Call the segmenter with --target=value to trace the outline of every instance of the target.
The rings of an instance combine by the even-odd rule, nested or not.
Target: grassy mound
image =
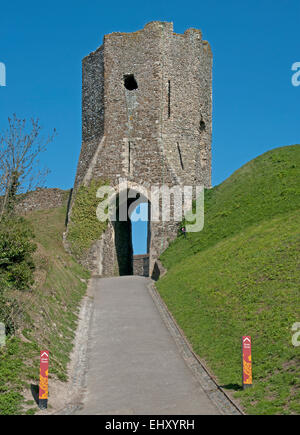
[[[36,267],[34,288],[27,290],[10,295],[18,299],[18,308],[14,313],[14,323],[18,325],[18,329],[15,334],[7,339],[6,346],[0,350],[0,414],[10,414],[33,413],[38,409],[32,400],[24,401],[24,392],[29,392],[32,384],[37,386],[39,379],[39,352],[43,349],[49,349],[50,355],[49,384],[52,379],[67,380],[67,366],[77,323],[77,319],[80,301],[86,290],[86,281],[89,276],[87,272],[80,266],[65,251],[62,244],[62,234],[65,229],[66,206],[54,209],[34,212],[27,216],[33,227],[37,249],[34,258]],[[51,409],[51,387],[49,393],[49,405]]]
[[[161,258],[165,266],[169,269],[186,258],[215,244],[223,239],[231,236],[250,226],[271,218],[279,214],[283,214],[289,211],[300,209],[300,190],[299,186],[300,168],[300,144],[276,149],[262,155],[246,164],[220,185],[205,192],[205,216],[204,229],[200,232],[189,235],[189,244],[183,244],[180,238],[176,239],[169,248],[162,254]]]
[[[156,284],[159,291],[198,355],[203,358],[225,388],[233,392],[248,413],[263,414],[300,413],[299,368],[299,348],[292,345],[292,325],[299,320],[300,269],[300,149],[299,145],[275,149],[246,164],[223,183],[206,193],[204,230],[199,233],[189,233],[186,239],[179,237],[161,257],[169,272]],[[241,335],[251,335],[253,342],[253,388],[241,391]]]

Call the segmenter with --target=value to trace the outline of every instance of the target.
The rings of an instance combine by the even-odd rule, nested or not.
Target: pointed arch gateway
[[[135,187],[121,190],[116,194],[115,201],[116,208],[115,219],[112,223],[114,234],[114,240],[116,256],[116,264],[117,272],[120,276],[129,275],[136,275],[149,276],[149,259],[151,239],[151,203],[147,194],[141,192],[141,189]],[[144,253],[136,253],[135,246],[138,238],[144,238]],[[133,227],[137,224],[136,219],[142,217],[144,225],[135,232]],[[147,216],[136,210],[143,204],[146,204],[147,210]]]

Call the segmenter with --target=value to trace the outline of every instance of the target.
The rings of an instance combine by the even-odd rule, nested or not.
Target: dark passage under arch
[[[131,216],[129,216],[129,209],[132,204],[137,202],[137,198],[127,200],[127,219],[123,221],[119,219],[119,207],[120,209],[119,199],[117,199],[117,214],[116,212],[117,220],[113,224],[115,235],[115,247],[117,255],[117,264],[118,270],[116,271],[120,276],[137,274],[138,275],[149,276],[149,253],[151,233],[150,228],[150,222],[149,218],[150,214],[150,204],[145,197],[140,197],[138,200],[139,204],[135,204],[134,210],[131,210]],[[139,222],[132,222],[131,218],[134,213],[137,213],[137,208],[143,203],[148,203],[147,214],[147,225],[143,225],[137,228]],[[136,237],[143,237],[146,239],[146,243],[144,243],[146,252],[135,255],[132,236],[133,237],[135,230],[139,233],[134,236]]]

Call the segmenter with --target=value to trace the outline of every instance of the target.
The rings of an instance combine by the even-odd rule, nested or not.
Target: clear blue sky
[[[291,85],[292,64],[300,61],[300,0],[198,0],[120,1],[108,2],[91,0],[81,1],[76,0],[44,2],[34,0],[26,2],[17,0],[10,2],[1,2],[0,13],[0,62],[5,63],[7,71],[7,87],[0,87],[0,129],[6,126],[8,116],[15,112],[20,117],[38,117],[46,133],[55,127],[59,133],[43,159],[51,170],[46,187],[69,188],[73,185],[81,144],[81,59],[102,44],[103,35],[114,31],[131,32],[141,29],[148,22],[154,20],[173,21],[175,32],[181,33],[190,27],[200,28],[212,47],[214,57],[213,76],[213,118],[212,167],[213,185],[219,184],[244,163],[264,152],[275,147],[300,143],[300,88]]]

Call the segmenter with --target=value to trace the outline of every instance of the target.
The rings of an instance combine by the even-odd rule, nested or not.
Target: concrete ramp
[[[216,406],[210,399],[186,363],[153,300],[148,288],[149,279],[135,276],[126,276],[115,278],[94,278],[92,282],[94,298],[94,304],[88,343],[88,368],[86,376],[86,390],[82,409],[75,413],[80,414],[135,415],[148,414],[162,414],[166,415],[183,414],[191,415],[206,414],[219,414]]]

